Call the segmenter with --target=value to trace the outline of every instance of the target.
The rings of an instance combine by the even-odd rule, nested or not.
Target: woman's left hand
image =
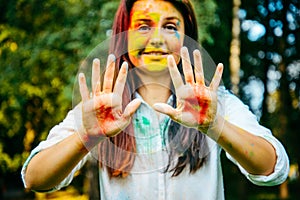
[[[191,65],[188,51],[186,47],[181,48],[182,65],[185,79],[185,84],[183,81],[174,59],[171,55],[168,58],[168,65],[170,73],[174,86],[177,99],[177,106],[176,108],[164,103],[158,103],[154,104],[154,109],[159,112],[169,115],[173,120],[185,126],[195,128],[202,132],[207,133],[210,126],[214,121],[217,113],[217,91],[220,83],[223,70],[223,65],[219,64],[216,69],[214,76],[209,86],[205,85],[201,55],[199,50],[195,50],[193,53],[194,59],[194,73]]]

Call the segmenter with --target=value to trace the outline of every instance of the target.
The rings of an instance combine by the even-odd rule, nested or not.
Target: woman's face
[[[128,51],[129,57],[134,66],[144,70],[156,72],[162,71],[167,69],[167,57],[169,54],[173,55],[177,63],[180,61],[180,48],[182,47],[184,38],[184,19],[180,12],[169,2],[161,0],[139,0],[134,3],[130,13],[130,23],[128,35]]]

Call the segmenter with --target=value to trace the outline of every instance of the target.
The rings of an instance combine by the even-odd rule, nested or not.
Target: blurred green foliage
[[[1,86],[0,93],[0,99],[1,103],[0,112],[0,128],[1,132],[0,139],[0,158],[1,174],[17,170],[22,164],[30,151],[40,140],[45,138],[50,128],[55,124],[62,120],[67,110],[71,108],[72,86],[73,80],[76,74],[76,70],[79,62],[93,45],[96,41],[99,30],[99,11],[101,7],[99,2],[87,1],[23,1],[1,1],[0,48],[1,61],[0,68],[1,72],[0,82]]]

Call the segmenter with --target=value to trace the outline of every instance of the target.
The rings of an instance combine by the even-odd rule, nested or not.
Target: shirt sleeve
[[[25,179],[26,173],[26,169],[31,159],[37,154],[41,151],[54,145],[58,143],[66,138],[70,136],[76,131],[75,122],[74,110],[71,110],[67,115],[65,119],[59,124],[55,126],[51,129],[47,138],[45,141],[40,142],[38,146],[32,150],[29,156],[23,165],[21,171],[21,176],[25,189],[26,187]],[[82,159],[70,173],[62,182],[50,190],[46,191],[38,191],[41,192],[50,192],[61,189],[62,188],[69,185],[73,179],[74,175],[86,162],[91,156],[90,153]]]
[[[239,127],[265,139],[272,144],[274,149],[275,149],[277,158],[275,167],[273,173],[267,176],[263,175],[256,175],[250,174],[232,157],[226,152],[226,155],[232,162],[236,164],[242,173],[246,176],[248,180],[257,185],[264,186],[272,186],[280,184],[286,180],[288,175],[289,169],[289,159],[285,149],[280,141],[273,136],[270,130],[260,125],[256,117],[249,109],[249,107],[242,103],[242,101],[232,94],[227,92],[225,99],[225,119]]]

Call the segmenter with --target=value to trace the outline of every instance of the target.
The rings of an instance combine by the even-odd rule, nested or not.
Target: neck
[[[136,71],[136,75],[138,76],[142,83],[138,88],[137,90],[144,100],[146,102],[151,106],[155,103],[166,103],[168,99],[171,94],[171,79],[168,71],[160,73],[150,75],[142,72]]]

